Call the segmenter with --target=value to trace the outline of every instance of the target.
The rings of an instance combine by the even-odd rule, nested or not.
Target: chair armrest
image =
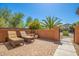
[[[33,36],[36,38],[38,38],[38,35],[33,33],[32,34],[28,34],[28,35]]]
[[[33,37],[37,38],[40,36],[36,35]]]
[[[33,32],[32,34],[28,34],[28,35],[32,36],[36,36],[35,35]]]

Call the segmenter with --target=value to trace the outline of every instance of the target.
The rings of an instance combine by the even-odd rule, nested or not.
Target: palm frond
[[[42,22],[44,26],[45,26],[50,29],[53,28],[53,27],[61,24],[60,19],[59,21],[57,17],[53,17],[47,16],[45,21],[44,19],[43,22]]]

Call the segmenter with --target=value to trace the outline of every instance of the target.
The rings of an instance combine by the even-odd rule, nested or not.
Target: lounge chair
[[[28,34],[24,31],[20,31],[21,37],[25,39],[23,40],[29,42],[29,43],[34,42],[35,39],[34,34],[29,34],[31,35]]]
[[[19,44],[23,45],[24,43],[24,39],[23,39],[19,37],[17,37],[16,32],[17,31],[8,31],[8,33],[9,43],[14,47]]]

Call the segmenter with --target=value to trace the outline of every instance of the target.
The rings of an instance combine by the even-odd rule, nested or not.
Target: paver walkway
[[[62,45],[59,45],[59,46],[54,55],[55,56],[77,56],[75,49],[72,42],[73,42],[72,38],[68,37],[70,38],[65,38],[61,39],[61,41]]]

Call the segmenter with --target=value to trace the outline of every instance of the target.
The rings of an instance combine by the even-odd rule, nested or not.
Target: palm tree
[[[49,28],[50,29],[54,27],[55,26],[59,26],[61,24],[60,20],[57,20],[60,18],[54,17],[47,16],[45,21],[44,19],[42,23],[42,24],[45,28]]]

